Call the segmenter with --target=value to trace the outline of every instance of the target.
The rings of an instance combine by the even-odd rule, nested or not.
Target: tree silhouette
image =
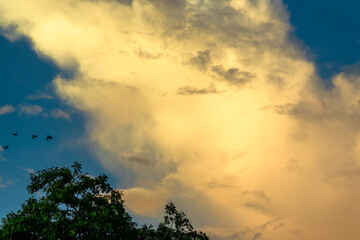
[[[81,171],[81,165],[75,161],[71,168],[49,168],[30,175],[31,182],[27,187],[29,194],[40,193],[41,197],[36,198],[33,196],[28,199],[16,213],[12,212],[2,219],[2,223],[0,227],[0,239],[7,239],[90,239],[100,239],[159,240],[192,239],[205,240],[209,238],[205,234],[194,229],[183,211],[178,211],[173,203],[169,202],[166,206],[166,215],[163,222],[159,224],[157,229],[151,226],[144,225],[140,227],[135,223],[125,209],[121,191],[112,189],[109,183],[107,183],[108,177],[104,174],[97,177],[93,177]]]

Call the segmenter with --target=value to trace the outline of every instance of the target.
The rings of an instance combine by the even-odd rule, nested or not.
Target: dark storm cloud
[[[215,65],[217,66],[212,66],[212,71],[217,74],[217,76],[231,84],[238,85],[236,86],[241,86],[251,81],[255,76],[255,75],[249,72],[245,71],[241,71],[237,68],[231,68],[226,70],[222,65]]]
[[[182,87],[178,89],[177,94],[180,95],[202,95],[206,94],[217,93],[216,87],[212,84],[207,88],[196,88],[188,86]]]

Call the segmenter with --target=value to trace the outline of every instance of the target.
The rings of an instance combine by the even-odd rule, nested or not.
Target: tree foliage
[[[75,162],[71,168],[50,168],[39,171],[35,174],[31,174],[31,182],[26,188],[31,195],[37,193],[41,197],[30,197],[16,213],[12,212],[2,219],[0,227],[0,239],[7,239],[91,239],[103,239],[156,240],[160,239],[167,240],[183,239],[188,240],[205,240],[209,238],[205,234],[194,229],[184,212],[178,211],[173,203],[169,202],[165,207],[166,213],[164,221],[160,223],[156,229],[152,226],[144,225],[139,227],[137,223],[133,222],[131,217],[126,211],[121,192],[111,188],[106,175],[101,175],[97,177],[92,177],[82,172],[80,163]]]

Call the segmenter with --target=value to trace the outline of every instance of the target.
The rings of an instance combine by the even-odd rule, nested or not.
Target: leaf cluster
[[[205,240],[209,238],[205,234],[194,229],[184,212],[178,211],[173,203],[169,202],[166,206],[166,214],[163,222],[158,225],[157,230],[152,226],[144,225],[139,227],[125,210],[122,192],[111,188],[106,175],[102,175],[95,177],[82,173],[80,163],[75,162],[70,168],[50,168],[39,171],[35,174],[31,174],[31,182],[27,187],[28,193],[40,195],[40,197],[31,197],[23,203],[21,209],[15,213],[11,212],[1,220],[0,239],[70,239],[104,239],[155,240],[192,239]]]

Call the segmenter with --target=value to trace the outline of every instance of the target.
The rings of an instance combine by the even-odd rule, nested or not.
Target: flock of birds
[[[53,137],[49,135],[47,135],[46,140],[48,141],[53,139]],[[10,145],[5,145],[7,146],[2,146],[2,149],[7,150],[9,146]],[[32,139],[38,138],[38,136],[33,134],[32,137]],[[18,136],[18,133],[12,133],[13,136]]]

